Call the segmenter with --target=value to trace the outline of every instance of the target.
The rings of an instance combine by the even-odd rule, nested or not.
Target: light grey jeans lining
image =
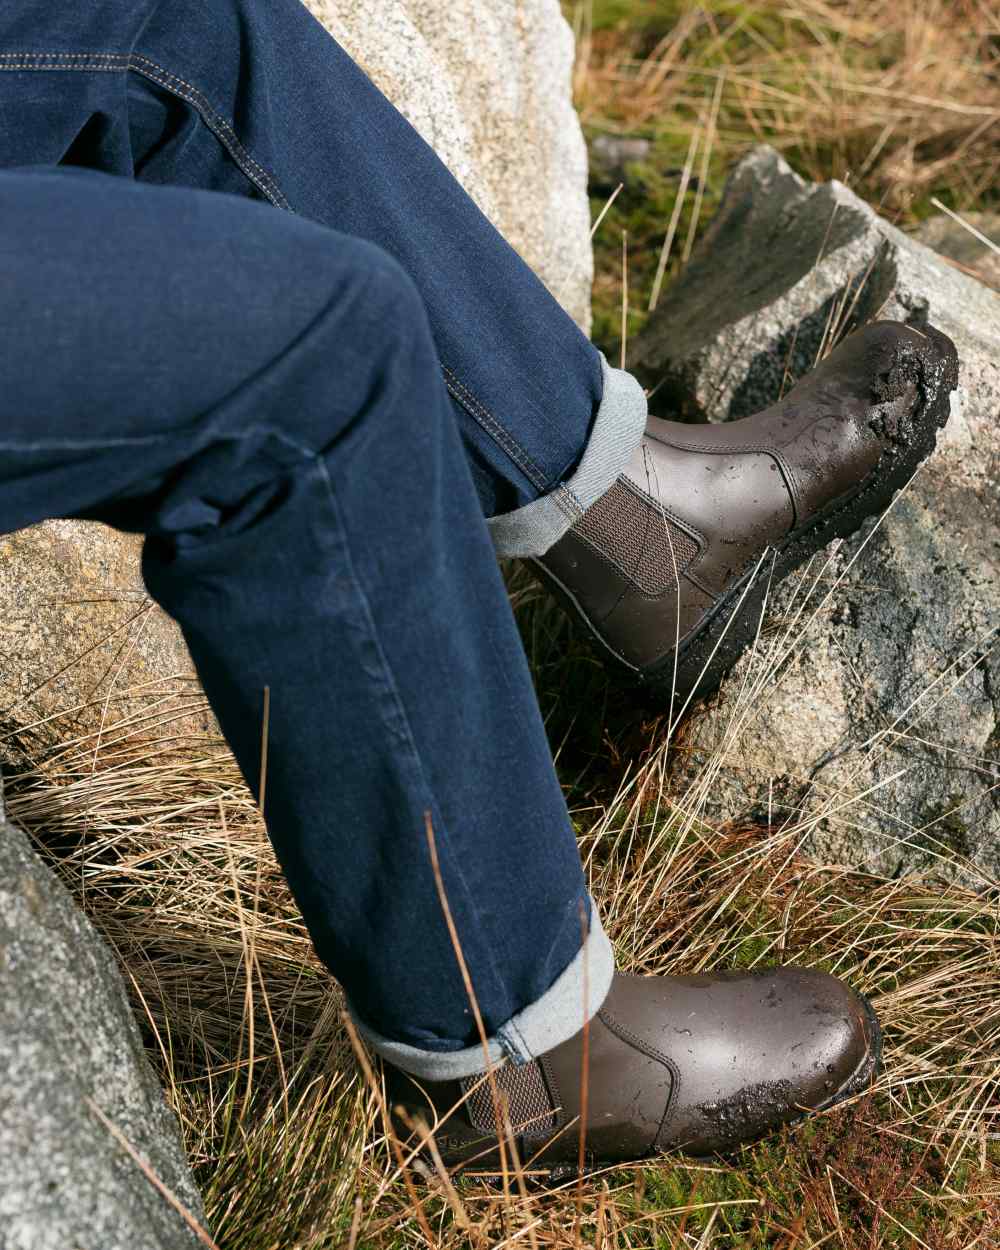
[[[603,396],[582,458],[572,477],[544,496],[518,509],[487,519],[498,557],[541,556],[612,486],[639,444],[646,425],[647,403],[642,387],[630,373],[610,367],[602,354],[601,359],[604,381]]]
[[[510,1058],[515,1064],[527,1062],[574,1036],[597,1013],[609,992],[614,971],[614,958],[611,944],[603,929],[596,907],[592,903],[590,931],[581,949],[548,990],[506,1022],[488,1042],[490,1061],[493,1065]],[[351,1014],[358,1031],[372,1050],[398,1067],[419,1078],[432,1081],[455,1080],[485,1072],[486,1063],[482,1045],[478,1043],[459,1051],[440,1053],[389,1040],[368,1027],[351,1008]],[[584,987],[588,1000],[584,1006]]]

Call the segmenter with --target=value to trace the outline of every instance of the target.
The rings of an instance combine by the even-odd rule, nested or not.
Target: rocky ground
[[[201,1201],[188,1168],[176,1119],[166,1105],[163,1090],[148,1063],[116,960],[60,883],[37,857],[24,834],[6,821],[0,809],[0,1223],[0,1250],[185,1250],[203,1244],[183,1217],[147,1176],[132,1151],[192,1217],[201,1219]]]
[[[938,450],[882,521],[835,548],[775,593],[757,648],[737,666],[719,696],[691,715],[675,763],[678,790],[693,786],[704,814],[717,820],[746,815],[772,825],[791,821],[801,828],[803,847],[820,858],[889,874],[940,865],[939,852],[949,853],[948,873],[980,885],[1000,877],[1000,497],[1000,296],[967,270],[995,258],[984,244],[956,265],[894,228],[840,183],[807,184],[773,151],[762,147],[745,158],[731,174],[720,209],[689,263],[634,345],[630,361],[653,392],[653,409],[715,421],[738,418],[764,407],[810,368],[820,352],[852,327],[877,317],[940,327],[957,342],[962,364],[960,388]]]

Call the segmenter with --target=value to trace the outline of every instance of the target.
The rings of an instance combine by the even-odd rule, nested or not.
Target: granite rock
[[[0,816],[0,1250],[193,1250],[203,1244],[153,1185],[92,1109],[91,1103],[118,1129],[189,1213],[203,1223],[201,1202],[184,1155],[177,1122],[146,1059],[118,968],[112,954],[53,874],[36,855],[23,832]]]
[[[80,735],[100,732],[107,738],[129,732],[125,725],[155,722],[160,737],[200,735],[214,727],[179,628],[148,598],[139,570],[141,539],[92,522],[55,520],[0,537],[0,601],[4,606],[0,631],[0,761],[13,770],[41,762],[50,750]]]
[[[913,237],[952,261],[961,269],[996,290],[1000,292],[1000,214],[994,213],[962,213],[962,220],[990,240],[995,246],[989,246],[958,222],[944,214],[940,214],[923,223]]]
[[[960,387],[936,452],[881,520],[817,557],[808,571],[788,579],[773,596],[758,645],[740,661],[717,696],[692,711],[674,756],[675,786],[713,819],[747,818],[796,830],[798,844],[815,856],[889,875],[924,869],[982,887],[1000,875],[1000,296],[887,223],[840,183],[806,184],[775,151],[753,150],[732,173],[719,211],[696,253],[635,344],[634,362],[663,412],[724,421],[761,409],[814,364],[832,321],[843,331],[878,316],[919,326],[931,322],[955,339],[961,359]]]

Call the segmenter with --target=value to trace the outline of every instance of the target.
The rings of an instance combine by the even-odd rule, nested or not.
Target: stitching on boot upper
[[[668,1069],[671,1077],[670,1088],[656,1136],[657,1141],[679,1094],[682,1082],[679,1071],[674,1061],[656,1047],[642,1039],[630,1029],[615,1019],[608,1010],[603,1009],[597,1014],[607,1028],[621,1040],[640,1052],[661,1063]]]

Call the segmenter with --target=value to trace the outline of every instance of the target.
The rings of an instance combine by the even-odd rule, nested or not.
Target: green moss
[[[627,25],[630,30],[657,32],[669,29],[686,8],[685,0],[594,0],[592,7],[592,30],[601,31]],[[568,7],[572,13],[576,5],[571,1]]]
[[[635,1219],[650,1228],[652,1246],[676,1247],[677,1227],[683,1222],[686,1233],[696,1237],[703,1234],[718,1203],[719,1209],[713,1224],[716,1236],[728,1235],[727,1245],[749,1247],[767,1244],[753,1236],[757,1201],[753,1181],[748,1173],[734,1168],[720,1167],[714,1162],[706,1166],[686,1167],[667,1160],[643,1168],[633,1187],[636,1197],[630,1205]],[[658,1212],[663,1212],[662,1222],[655,1219]]]
[[[870,1127],[880,1116],[876,1105],[807,1121],[784,1133],[748,1148],[729,1164],[715,1158],[689,1167],[670,1159],[644,1167],[634,1181],[632,1202],[626,1197],[630,1174],[611,1179],[623,1185],[622,1206],[627,1206],[638,1227],[650,1228],[649,1240],[636,1240],[635,1245],[676,1247],[679,1225],[695,1239],[703,1233],[717,1205],[712,1245],[755,1250],[773,1246],[780,1230],[797,1229],[804,1243],[829,1232],[831,1192],[845,1233],[841,1243],[848,1250],[910,1246],[916,1238],[929,1245],[950,1245],[948,1234],[960,1215],[962,1232],[990,1230],[997,1213],[986,1206],[976,1215],[926,1198],[945,1177],[944,1159],[920,1142],[882,1137]],[[982,1185],[985,1173],[972,1160],[963,1160],[951,1172],[948,1185],[955,1195]],[[891,1213],[892,1219],[879,1215],[879,1207]]]

